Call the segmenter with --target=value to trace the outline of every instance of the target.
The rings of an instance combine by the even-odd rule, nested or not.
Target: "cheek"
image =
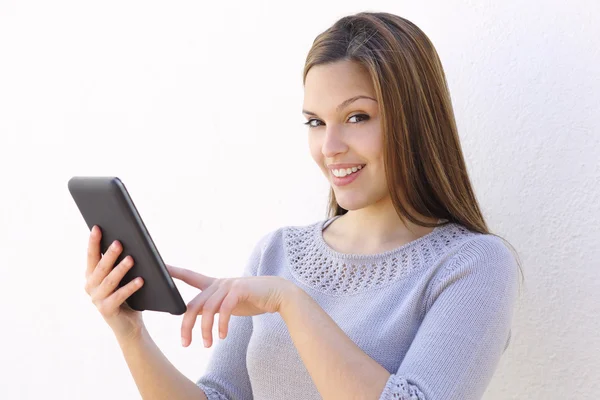
[[[362,135],[358,137],[354,145],[355,148],[360,149],[360,154],[365,157],[368,162],[379,164],[383,162],[383,140],[382,136],[379,131],[373,130],[375,131],[366,132],[367,134]]]
[[[369,165],[370,163],[370,168],[369,172],[371,183],[377,186],[381,186],[385,184],[386,179],[385,176],[385,172],[383,152],[383,138],[379,131],[376,130],[369,132],[369,135],[364,135],[356,145],[357,147],[361,149],[361,154]]]

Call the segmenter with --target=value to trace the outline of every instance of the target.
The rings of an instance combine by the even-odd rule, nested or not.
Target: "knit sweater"
[[[423,236],[394,249],[376,254],[349,254],[336,251],[325,242],[322,232],[336,217],[303,226],[285,226],[267,233],[258,240],[243,271],[243,276],[281,276],[299,286],[322,307],[357,346],[389,372],[390,376],[378,399],[415,400],[462,400],[481,399],[510,340],[512,316],[518,293],[518,270],[515,258],[500,238],[468,230],[463,226],[449,221]],[[196,382],[210,400],[298,400],[322,399],[295,347],[283,320],[277,312],[250,317],[231,316],[227,338],[215,341],[205,373]]]

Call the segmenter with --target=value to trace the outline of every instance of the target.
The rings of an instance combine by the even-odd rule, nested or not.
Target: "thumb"
[[[215,279],[190,270],[165,264],[169,273],[172,277],[180,280],[186,283],[191,286],[195,287],[203,291],[213,283]]]

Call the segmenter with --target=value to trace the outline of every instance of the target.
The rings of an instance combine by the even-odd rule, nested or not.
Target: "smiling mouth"
[[[361,168],[357,168],[355,172],[353,168],[340,168],[336,170],[339,171],[346,171],[349,169],[352,171],[350,173],[346,172],[344,173],[346,174],[342,176],[340,175],[336,175],[333,171],[333,169],[329,169],[330,174],[335,177],[341,179],[358,173],[367,166],[364,164],[359,166]]]
[[[361,169],[351,173],[342,177],[335,176],[331,170],[330,173],[332,177],[333,184],[337,186],[342,186],[350,184],[359,177],[365,167],[363,166]]]

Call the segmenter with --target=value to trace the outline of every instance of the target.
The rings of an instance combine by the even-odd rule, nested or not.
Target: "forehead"
[[[345,60],[327,64],[317,65],[312,67],[307,74],[304,89],[304,107],[310,109],[312,107],[316,109],[316,105],[323,106],[330,104],[332,108],[336,106],[341,102],[351,97],[362,94],[375,98],[375,93],[370,76],[364,67],[353,61]]]

